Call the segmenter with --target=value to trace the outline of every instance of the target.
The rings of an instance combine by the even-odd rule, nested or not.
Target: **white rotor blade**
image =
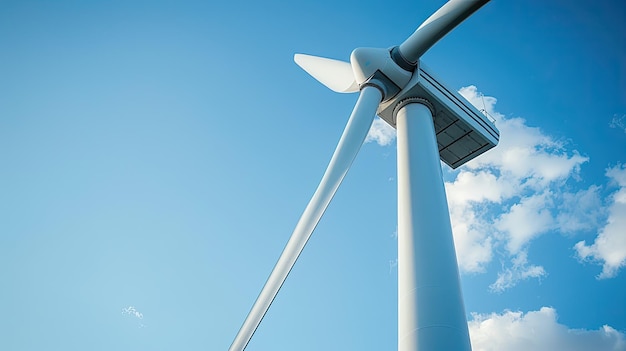
[[[242,351],[247,345],[285,280],[334,195],[356,156],[370,128],[378,106],[382,99],[382,94],[377,88],[366,86],[362,91],[326,170],[319,185],[296,226],[293,233],[257,299],[228,351]]]
[[[350,63],[342,61],[321,57],[314,56],[303,54],[294,54],[294,61],[304,70],[317,80],[333,91],[341,93],[350,93],[359,91],[359,87],[355,80],[352,68]]]
[[[408,61],[414,63],[431,47],[455,27],[490,0],[450,0],[420,25],[416,31],[399,46],[399,50],[402,56]]]

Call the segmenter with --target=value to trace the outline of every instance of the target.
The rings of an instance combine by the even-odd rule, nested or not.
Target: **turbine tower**
[[[398,225],[398,351],[471,350],[453,239],[440,162],[456,168],[495,146],[499,139],[499,133],[494,124],[461,96],[441,83],[419,59],[435,43],[490,0],[450,0],[432,15],[403,43],[390,49],[358,48],[351,53],[350,63],[331,59],[300,54],[295,54],[294,61],[312,76],[332,90],[343,93],[360,92],[359,97],[323,177],[273,270],[228,351],[240,351],[245,348],[296,261],[356,156],[376,114],[397,129]]]

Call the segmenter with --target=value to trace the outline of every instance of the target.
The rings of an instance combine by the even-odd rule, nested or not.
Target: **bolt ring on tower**
[[[397,103],[393,110],[392,117],[394,127],[397,125],[397,115],[400,110],[407,105],[413,103],[418,103],[423,105],[427,107],[430,111],[432,116],[435,116],[436,111],[434,106],[430,102],[430,101],[424,98],[420,97],[409,97],[403,99]]]

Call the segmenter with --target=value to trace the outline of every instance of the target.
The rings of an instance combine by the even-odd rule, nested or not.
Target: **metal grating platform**
[[[428,69],[420,62],[418,69],[405,89],[389,101],[384,102],[379,106],[378,115],[388,123],[395,128],[395,123],[393,111],[397,103],[405,98],[414,97],[424,98],[432,104],[435,110],[433,119],[441,160],[454,169],[474,158],[497,145],[499,138],[499,133],[494,123],[474,107],[465,99],[454,91],[447,88],[430,73]]]

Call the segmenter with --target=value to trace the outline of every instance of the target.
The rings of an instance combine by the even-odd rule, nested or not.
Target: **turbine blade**
[[[303,54],[295,54],[294,61],[303,69],[313,77],[327,87],[336,92],[343,93],[350,93],[359,91],[359,87],[355,80],[352,68],[350,63],[342,61],[321,57],[314,56]]]
[[[231,346],[228,351],[240,351],[244,350],[288,275],[334,195],[356,156],[370,128],[378,106],[382,99],[382,94],[377,88],[366,86],[362,91],[326,170],[319,185],[299,220],[287,244]]]
[[[486,4],[489,0],[450,0],[420,25],[416,31],[399,46],[399,50],[402,56],[409,62],[414,63],[432,46],[454,28],[481,7]]]

